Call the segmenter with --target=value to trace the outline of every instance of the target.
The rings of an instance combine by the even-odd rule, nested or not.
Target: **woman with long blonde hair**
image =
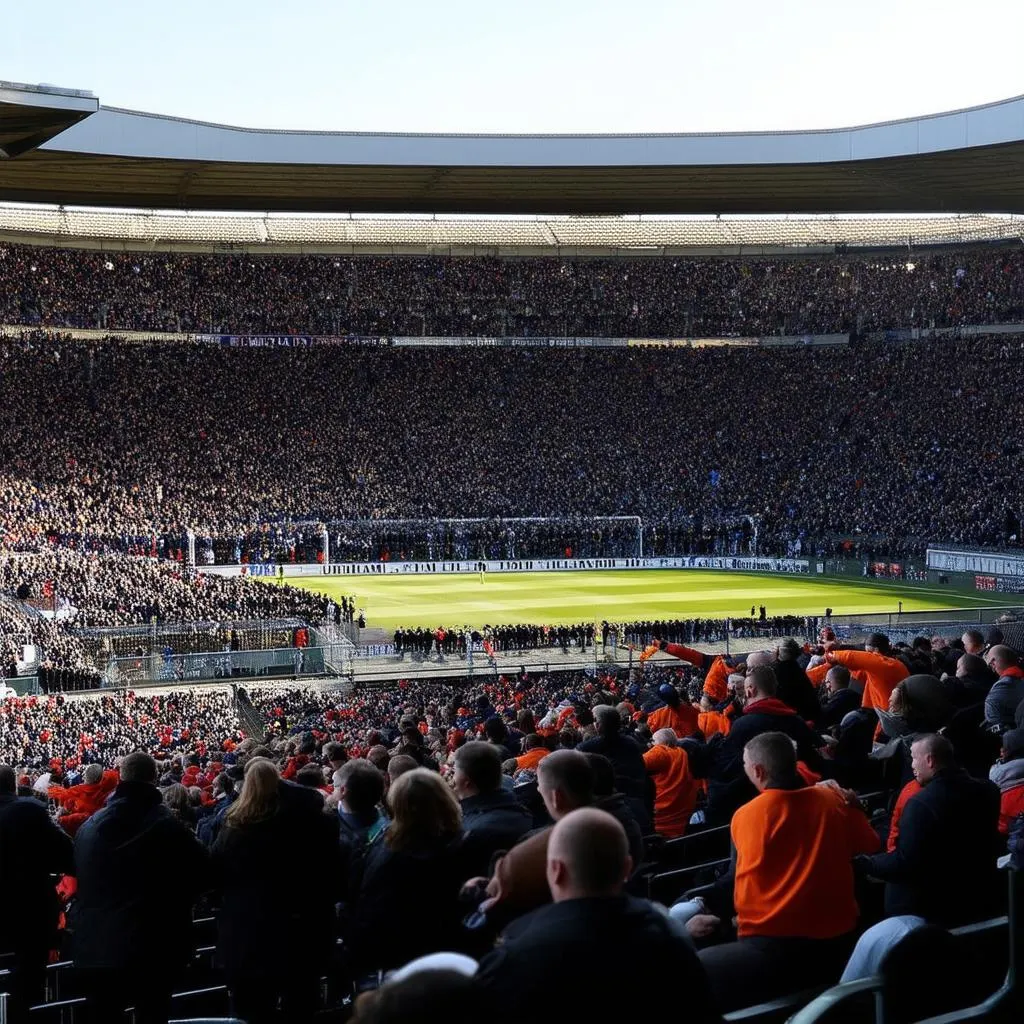
[[[391,969],[430,952],[459,949],[463,941],[458,893],[464,879],[461,810],[453,792],[437,772],[418,767],[400,774],[387,794],[392,821],[382,835],[364,853],[363,868],[343,933],[357,971],[364,972]]]
[[[412,850],[423,849],[438,841],[445,843],[456,839],[461,833],[462,823],[460,806],[452,790],[437,773],[421,767],[402,774],[392,786],[388,794],[388,803],[393,817],[386,834],[387,845],[393,850]]]
[[[319,981],[336,940],[335,886],[341,873],[337,817],[324,814],[320,793],[281,779],[277,766],[266,757],[253,757],[246,765],[242,791],[228,811],[211,853],[223,906],[218,916],[218,943],[235,1016],[254,1024],[281,1021],[298,1024],[311,1020],[319,1002]],[[286,941],[274,941],[283,934]]]
[[[267,758],[258,757],[250,761],[246,766],[242,791],[226,813],[225,817],[227,826],[237,828],[245,828],[270,819],[276,814],[279,806],[280,774],[275,764]]]

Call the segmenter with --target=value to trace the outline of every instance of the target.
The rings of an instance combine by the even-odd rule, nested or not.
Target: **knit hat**
[[[1005,760],[1015,760],[1020,758],[1024,758],[1024,728],[1016,728],[1010,730],[1003,734],[1002,739],[1002,747],[1005,752]]]

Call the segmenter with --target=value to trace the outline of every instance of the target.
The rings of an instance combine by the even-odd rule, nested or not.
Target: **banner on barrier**
[[[385,347],[390,344],[390,339],[385,337],[365,336],[256,335],[251,336],[239,335],[198,334],[194,339],[199,343],[218,345],[225,347],[258,348],[295,348],[356,346]]]
[[[811,570],[809,560],[805,559],[728,556],[665,556],[660,557],[592,558],[540,558],[493,560],[364,562],[321,564],[288,564],[283,567],[285,577],[321,575],[356,576],[499,573],[629,570],[698,569],[808,574]],[[222,576],[247,576],[276,579],[279,567],[276,563],[255,563],[246,565],[200,566],[197,571]]]
[[[945,572],[969,573],[989,576],[1024,577],[1024,555],[1004,554],[981,551],[961,551],[937,548],[928,548],[926,555],[927,568]]]
[[[324,573],[330,575],[389,575],[493,573],[630,570],[645,569],[703,569],[797,573],[809,573],[809,563],[806,559],[700,556],[672,556],[667,557],[524,559],[470,561],[425,561],[350,563],[336,563],[322,567]]]
[[[202,574],[218,575],[224,577],[238,577],[277,578],[279,566],[275,563],[259,563],[227,565],[197,565],[197,571]],[[284,565],[284,577],[323,575],[324,565],[315,563],[289,564]]]
[[[573,337],[500,337],[434,336],[400,336],[389,339],[393,347],[493,347],[512,348],[525,347],[587,348],[626,347],[626,339],[617,338]]]

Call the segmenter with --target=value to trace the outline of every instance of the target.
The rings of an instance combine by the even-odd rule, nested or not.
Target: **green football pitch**
[[[478,627],[519,622],[564,623],[666,619],[746,617],[754,605],[765,605],[769,615],[822,615],[827,606],[837,615],[896,612],[901,600],[905,612],[1006,605],[1006,596],[986,596],[944,587],[910,586],[856,578],[840,579],[692,570],[640,570],[489,574],[482,583],[478,575],[347,577],[286,577],[286,582],[337,598],[351,594],[366,614],[368,626],[388,629],[436,625]]]

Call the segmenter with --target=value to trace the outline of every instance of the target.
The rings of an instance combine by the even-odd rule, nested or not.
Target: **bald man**
[[[644,766],[655,783],[655,807],[654,826],[657,833],[668,838],[676,838],[684,835],[696,805],[698,792],[698,783],[690,769],[688,754],[679,744],[676,732],[667,728],[654,732],[652,748],[643,755]]]
[[[922,789],[907,802],[899,822],[899,833],[894,850],[864,859],[864,868],[873,876],[886,882],[885,909],[887,916],[913,915],[943,927],[957,927],[998,912],[999,901],[1005,892],[996,867],[997,858],[1004,848],[999,832],[1000,791],[991,781],[972,778],[956,763],[952,743],[940,734],[922,734],[911,745],[912,770]]]
[[[552,829],[547,853],[547,876],[553,902],[513,922],[505,931],[501,946],[482,960],[476,977],[492,1017],[501,1024],[530,1020],[532,1024],[563,1024],[566,1019],[604,1019],[609,1013],[607,986],[595,982],[594,972],[601,964],[642,963],[646,978],[671,978],[673,990],[685,1004],[687,1022],[709,1022],[721,1019],[712,1003],[707,978],[688,940],[666,914],[648,902],[624,895],[622,887],[632,868],[625,831],[614,817],[593,807],[568,812]]]
[[[1006,645],[997,645],[988,652],[988,660],[991,667],[998,677],[985,698],[985,719],[988,724],[1004,732],[1015,727],[1015,714],[1018,706],[1024,698],[1024,669],[1021,668],[1016,651]]]

